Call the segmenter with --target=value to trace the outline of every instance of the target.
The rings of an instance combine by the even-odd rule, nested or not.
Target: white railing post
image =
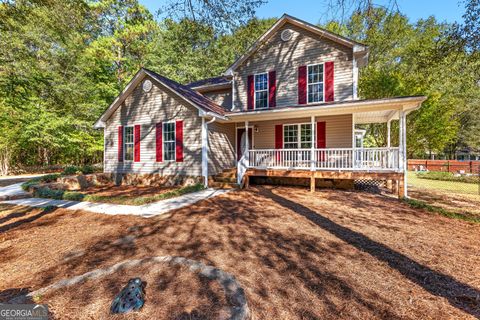
[[[316,131],[315,120],[315,116],[311,116],[311,141],[310,160],[310,169],[311,171],[315,171],[316,162],[315,159],[315,143]]]

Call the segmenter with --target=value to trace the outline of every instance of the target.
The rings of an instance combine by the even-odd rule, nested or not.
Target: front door
[[[245,151],[246,145],[246,136],[245,132],[246,132],[245,128],[238,128],[237,131],[237,160],[240,160]],[[252,128],[248,128],[248,137],[249,147],[251,150],[252,146]]]

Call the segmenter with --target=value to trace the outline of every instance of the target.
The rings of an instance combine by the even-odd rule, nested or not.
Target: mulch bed
[[[131,216],[112,216],[59,209],[44,210],[0,205],[0,301],[6,301],[21,292],[32,291],[60,280],[130,259],[167,255],[181,256],[215,266],[234,275],[245,290],[253,319],[473,319],[480,316],[480,225],[437,215],[413,208],[395,199],[367,193],[324,190],[311,194],[304,188],[266,186],[233,192],[197,203],[168,214],[147,219]],[[94,294],[87,297],[91,302],[100,297]],[[93,318],[103,318],[98,311]],[[185,307],[181,312],[193,312]],[[67,312],[58,307],[56,312]],[[54,299],[63,299],[62,293]]]
[[[125,185],[117,186],[113,184],[108,186],[96,187],[90,187],[82,190],[79,192],[86,194],[94,194],[100,196],[109,196],[113,197],[118,196],[132,197],[133,198],[143,196],[150,196],[157,195],[172,191],[177,189],[181,187],[160,187],[138,186]]]
[[[225,298],[225,294],[218,282],[208,279],[190,271],[186,267],[161,264],[148,264],[141,266],[125,269],[99,279],[88,280],[83,283],[50,292],[43,296],[36,303],[47,303],[54,319],[104,319],[108,318],[117,319],[156,319],[175,320],[228,319],[230,312],[228,303]],[[145,293],[145,305],[139,311],[121,315],[113,315],[109,312],[112,301],[130,279],[139,277],[146,282]]]

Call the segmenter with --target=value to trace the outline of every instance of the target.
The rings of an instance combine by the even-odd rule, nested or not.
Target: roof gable
[[[94,124],[94,128],[103,128],[106,122],[114,113],[133,91],[138,85],[147,75],[160,86],[166,88],[173,93],[186,102],[199,110],[199,112],[218,117],[223,117],[225,113],[225,109],[206,97],[184,85],[178,83],[172,80],[162,76],[148,69],[142,68],[137,73],[107,109]]]
[[[357,55],[368,55],[368,47],[363,44],[336,34],[304,21],[288,15],[284,14],[279,20],[259,38],[255,42],[252,46],[225,71],[224,75],[232,75],[234,71],[259,49],[282,28],[285,24],[289,23],[293,25],[311,32],[325,38],[350,48]]]

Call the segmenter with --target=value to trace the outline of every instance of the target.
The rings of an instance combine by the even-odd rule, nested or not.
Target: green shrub
[[[54,199],[58,200],[62,200],[63,198],[64,191],[62,190],[54,190],[47,187],[39,187],[41,188],[36,188],[33,193],[33,197],[46,198]]]
[[[34,178],[27,181],[21,185],[22,189],[26,191],[28,191],[32,186],[37,185],[41,183],[48,183],[56,181],[61,175],[59,174],[49,174],[47,175],[46,175]]]
[[[456,176],[452,173],[448,172],[442,172],[430,171],[428,172],[421,172],[417,173],[417,177],[423,179],[437,180],[444,181],[462,182],[467,183],[479,183],[479,177],[477,176],[466,176],[464,175],[460,176]]]
[[[91,174],[95,172],[95,168],[93,166],[89,165],[86,165],[84,166],[80,169],[83,174]]]
[[[63,193],[63,200],[77,201],[81,201],[84,199],[85,195],[81,193],[77,192],[76,192],[67,191]]]
[[[63,172],[64,175],[74,175],[81,171],[81,169],[77,166],[66,166]]]

